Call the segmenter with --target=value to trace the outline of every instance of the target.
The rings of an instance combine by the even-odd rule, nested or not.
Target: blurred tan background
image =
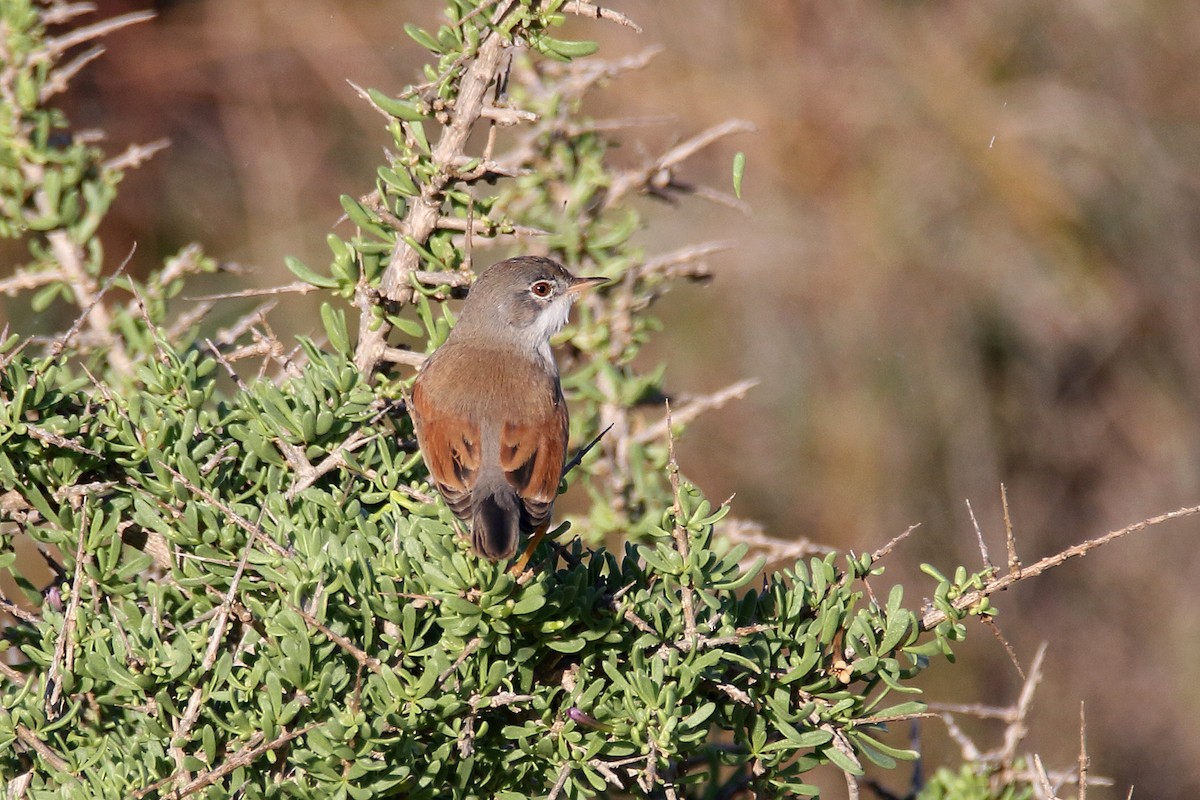
[[[979,2],[658,0],[612,4],[644,26],[644,34],[592,21],[571,21],[568,34],[602,40],[604,56],[664,47],[646,70],[626,76],[592,99],[596,117],[670,117],[668,123],[626,131],[617,159],[631,165],[729,116],[752,120],[758,132],[721,142],[687,164],[683,178],[729,191],[732,154],[746,151],[745,213],[694,198],[672,207],[645,201],[651,223],[640,237],[650,254],[706,239],[736,240],[736,249],[712,260],[718,277],[709,287],[681,287],[663,301],[667,328],[650,356],[668,360],[671,391],[695,394],[753,375],[762,381],[749,397],[698,422],[681,447],[683,467],[716,500],[737,492],[736,513],[763,521],[771,533],[861,551],[874,549],[915,522],[922,527],[891,560],[887,579],[905,582],[913,599],[932,586],[917,564],[980,563],[965,501],[970,499],[998,563],[1004,562],[1000,484],[1004,482],[1024,563],[1151,515],[1200,502],[1200,3],[1097,0]],[[367,192],[387,138],[380,121],[345,81],[395,92],[413,79],[425,55],[401,30],[405,21],[436,28],[440,2],[194,0],[158,3],[160,18],[109,38],[110,53],[78,79],[66,105],[77,127],[105,127],[114,153],[130,142],[169,137],[174,145],[128,179],[104,236],[114,266],[137,243],[132,269],[143,272],[188,242],[253,270],[243,278],[217,277],[195,293],[285,283],[284,254],[325,264],[324,234],[340,215],[337,196]],[[998,597],[999,625],[1027,667],[1039,642],[1049,641],[1046,677],[1035,704],[1029,744],[1052,767],[1071,767],[1078,751],[1078,704],[1086,702],[1092,771],[1116,779],[1113,789],[1090,788],[1090,798],[1200,797],[1200,521],[1188,520],[1141,532]],[[999,643],[977,623],[956,667],[936,666],[924,681],[931,700],[1007,704],[1022,684]],[[296,302],[271,320],[289,333],[315,333],[317,320]],[[955,751],[940,723],[923,725],[923,747],[933,758]],[[983,749],[999,746],[998,727],[969,726]],[[105,0],[104,15],[146,6]],[[24,303],[0,297],[1,316]],[[27,325],[54,329],[52,315]],[[249,309],[229,303],[230,320]],[[826,797],[845,795],[836,780]]]

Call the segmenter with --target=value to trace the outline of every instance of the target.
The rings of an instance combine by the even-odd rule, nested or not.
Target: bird
[[[532,536],[518,565],[521,570],[548,527],[566,459],[569,417],[550,340],[568,321],[571,305],[582,292],[608,281],[602,277],[576,277],[555,260],[538,256],[519,256],[491,265],[472,284],[451,334],[421,366],[407,399],[418,445],[432,482],[456,517],[468,525],[470,545],[477,554],[494,562],[514,557],[522,534]]]

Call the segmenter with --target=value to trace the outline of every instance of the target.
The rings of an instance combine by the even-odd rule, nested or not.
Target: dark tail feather
[[[516,553],[520,530],[520,514],[518,500],[514,493],[501,491],[484,494],[475,501],[473,512],[471,533],[473,547],[476,552],[493,561],[511,558]]]

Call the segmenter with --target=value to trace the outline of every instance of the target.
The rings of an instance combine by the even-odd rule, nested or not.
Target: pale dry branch
[[[732,400],[743,398],[748,391],[759,383],[758,379],[745,379],[712,393],[684,399],[678,412],[672,414],[669,410],[660,421],[646,428],[634,435],[633,440],[643,444],[661,439],[670,433],[670,427],[674,422],[682,426],[689,424],[700,415],[707,411],[720,408]]]
[[[453,166],[464,153],[467,142],[481,116],[486,93],[499,72],[508,46],[497,27],[514,5],[511,1],[500,4],[492,17],[494,25],[484,32],[473,59],[462,76],[455,101],[431,155],[435,176],[410,203],[401,227],[413,241],[423,242],[433,233],[441,216],[442,194],[453,173]],[[361,285],[354,298],[360,313],[359,340],[354,361],[365,375],[374,372],[381,361],[391,326],[385,323],[379,325],[374,315],[374,307],[378,301],[374,293]],[[380,279],[380,292],[385,300],[397,304],[404,304],[411,300],[410,275],[417,270],[421,255],[401,237],[392,252],[388,264]]]
[[[711,279],[712,273],[703,260],[709,256],[734,249],[738,245],[731,241],[712,241],[686,246],[647,260],[634,270],[640,276],[660,276],[667,279],[682,278],[701,281]]]
[[[675,168],[698,151],[725,137],[754,131],[755,127],[748,121],[733,119],[718,124],[686,140],[639,168],[625,171],[615,176],[604,199],[604,208],[611,208],[623,201],[631,193],[650,190],[663,191],[673,186]]]
[[[95,450],[88,448],[49,430],[30,423],[26,423],[26,429],[31,436],[45,443],[97,458],[102,458],[102,454]]]
[[[832,744],[840,753],[857,766],[861,772],[861,763],[844,732],[839,728],[826,722],[817,727],[833,735]],[[849,800],[858,800],[860,795],[856,777],[851,772],[843,770]]]
[[[1014,649],[1011,644],[1003,634],[996,621],[992,616],[982,616],[981,621],[992,633],[995,638],[999,641],[1022,680],[1027,678],[1026,674],[1019,662]]]
[[[259,305],[253,310],[237,320],[229,327],[217,331],[214,340],[218,346],[230,346],[249,331],[254,325],[258,323],[277,306],[277,301],[269,301]]]
[[[668,453],[668,469],[673,496],[672,517],[673,521],[671,534],[682,564],[687,564],[690,551],[688,532],[682,521],[682,507],[680,470],[675,454],[670,403],[666,402],[665,425],[667,433]],[[697,646],[697,629],[693,589],[690,577],[680,581],[681,601],[684,619],[684,643],[686,648],[691,649]]]
[[[1015,761],[1017,748],[1028,732],[1026,722],[1035,692],[1042,679],[1042,669],[1048,644],[1044,642],[1038,648],[1028,672],[1028,676],[1023,685],[1005,731],[1002,747],[998,754],[999,762],[1007,766],[1012,765]]]
[[[490,105],[484,107],[480,113],[481,117],[490,121],[501,127],[510,127],[518,124],[536,122],[541,118],[536,113],[527,110]]]
[[[387,362],[405,365],[415,367],[419,367],[423,365],[429,356],[425,354],[388,346],[382,352],[382,360]]]
[[[896,536],[871,554],[871,559],[872,563],[877,562],[892,552],[896,546],[905,540],[920,527],[920,522],[909,526],[906,530]]]
[[[42,22],[47,25],[59,25],[68,22],[76,17],[96,11],[96,4],[92,2],[77,2],[73,3],[55,2],[40,12]]]
[[[557,78],[565,78],[556,83],[556,88],[564,92],[566,96],[576,98],[581,96],[598,83],[616,78],[624,73],[644,69],[664,49],[660,46],[652,46],[638,53],[615,60],[587,60],[575,61],[565,64],[547,62],[537,65],[546,75]]]
[[[44,104],[57,94],[66,91],[72,79],[77,75],[90,63],[106,52],[103,46],[97,45],[76,56],[69,61],[53,69],[48,78],[39,91],[39,103]]]
[[[1090,759],[1088,755],[1086,743],[1086,726],[1085,703],[1080,701],[1080,727],[1079,738],[1080,748],[1078,760],[1078,800],[1087,800],[1088,774],[1090,766]]]
[[[803,537],[792,540],[782,539],[765,532],[764,526],[756,521],[731,517],[727,517],[716,523],[716,529],[722,538],[735,543],[746,543],[750,548],[750,552],[759,552],[766,556],[766,565],[784,561],[794,561],[816,555],[821,556],[834,552],[835,548],[819,544]]]
[[[293,610],[302,617],[307,624],[317,630],[349,654],[363,667],[369,669],[373,672],[378,673],[382,671],[382,664],[379,659],[373,657],[357,646],[346,637],[334,631],[322,623],[313,615],[299,606],[292,606]]]
[[[571,773],[571,766],[570,762],[565,762],[561,767],[557,776],[555,783],[547,796],[547,800],[556,800],[564,788]]]
[[[19,724],[15,726],[15,732],[19,740],[34,751],[52,767],[60,773],[70,773],[70,768],[65,759],[46,744],[31,730],[24,725]]]
[[[519,225],[512,226],[511,232],[501,233],[484,224],[478,223],[460,218],[443,216],[439,220],[437,224],[438,229],[466,232],[470,231],[474,237],[481,239],[488,239],[504,236],[508,236],[517,238],[528,237],[549,236],[550,232],[536,227]],[[465,283],[451,283],[443,279],[446,276],[470,273],[436,272],[419,272],[417,276],[418,280],[429,285],[437,285],[438,280],[453,286],[458,285],[469,285],[470,279]],[[435,276],[428,280],[421,276]],[[508,173],[498,172],[495,174],[508,175]],[[496,164],[497,170],[503,168]]]
[[[19,672],[5,662],[0,661],[0,675],[18,687],[25,686],[29,677]],[[10,607],[4,599],[0,597],[0,607],[9,612]]]
[[[981,600],[1018,582],[1041,574],[1073,558],[1082,556],[1097,548],[1126,535],[1170,521],[1200,514],[1200,506],[1191,506],[1146,519],[1068,548],[1054,555],[1046,557],[1027,567],[1018,567],[1016,571],[992,579],[981,589],[965,593],[953,602],[954,608],[959,611],[965,611],[978,604]],[[923,630],[929,630],[947,619],[948,615],[940,609],[930,609],[923,615],[920,625]]]
[[[74,243],[67,231],[59,229],[49,233],[47,238],[61,271],[61,279],[71,287],[75,302],[81,308],[81,312],[67,332],[57,339],[48,354],[54,359],[62,353],[86,323],[104,348],[109,365],[120,375],[130,375],[133,368],[130,359],[111,330],[112,320],[107,308],[102,301],[118,276],[122,274],[136,250],[136,242],[131,248],[130,253],[98,290],[95,281],[86,271],[83,265],[84,254],[81,246]],[[39,196],[39,205],[44,204],[44,199]]]
[[[969,499],[968,498],[965,502],[972,525],[976,534],[978,546],[981,554],[981,558],[984,565],[987,570],[992,571],[995,569],[991,561],[984,536]]]
[[[154,19],[156,15],[155,11],[137,11],[113,17],[88,25],[76,28],[60,36],[48,39],[44,51],[34,58],[36,62],[56,58],[66,51],[78,45],[110,34],[129,26]]]
[[[309,465],[307,470],[303,475],[299,475],[294,484],[288,489],[288,500],[293,499],[298,494],[313,484],[326,474],[335,469],[347,466],[346,454],[353,452],[380,437],[378,433],[368,435],[360,430],[355,430],[329,454],[314,466],[305,460],[305,464]]]
[[[203,254],[202,248],[197,243],[190,243],[184,247],[175,255],[166,260],[163,269],[155,274],[152,278],[153,285],[164,289],[173,281],[198,272]]]
[[[1021,565],[1016,549],[1015,536],[1009,509],[1006,487],[1002,482],[1000,486],[1003,510],[1006,540],[1007,564],[1010,574],[1020,573]]]
[[[1034,775],[1037,782],[1037,787],[1040,791],[1039,800],[1060,800],[1052,786],[1039,754],[1034,754],[1033,759],[1034,771]]]
[[[642,28],[620,12],[599,6],[585,0],[568,0],[560,7],[563,11],[581,16],[607,20],[632,29],[637,33],[642,33]]]
[[[10,277],[0,281],[0,293],[10,297],[15,296],[18,292],[31,290],[56,281],[62,280],[62,273],[58,270],[46,270],[22,269],[17,271]]]
[[[165,332],[166,341],[175,342],[180,341],[191,328],[201,322],[213,308],[213,304],[202,302],[179,314]]]
[[[193,301],[216,301],[251,297],[270,296],[285,294],[295,294],[304,295],[321,290],[320,288],[307,283],[298,281],[285,285],[273,287],[248,289],[230,292],[188,297],[187,299]]]
[[[116,171],[122,171],[138,167],[147,161],[159,152],[169,147],[171,143],[169,139],[164,138],[145,144],[130,144],[123,153],[108,160],[102,165],[105,170]]]
[[[74,638],[82,596],[85,565],[93,558],[85,549],[88,520],[87,514],[80,514],[80,527],[74,561],[74,571],[71,583],[71,598],[64,615],[64,620],[56,641],[53,659],[46,676],[47,692],[44,705],[47,718],[51,720],[57,719],[61,711],[63,675],[73,673],[75,656],[75,645]]]
[[[183,747],[199,717],[207,683],[205,679],[217,661],[219,651],[227,631],[238,588],[251,552],[261,530],[256,524],[250,533],[227,591],[216,611],[214,623],[200,667],[201,678],[193,689],[183,716],[174,727],[172,744],[170,750],[180,775],[190,775],[185,766],[186,753]]]
[[[284,728],[279,736],[269,742],[263,742],[264,734],[260,732],[253,734],[242,748],[222,762],[218,767],[197,777],[169,794],[172,799],[188,797],[217,782],[236,770],[249,765],[265,752],[278,750],[291,741],[319,726],[316,722],[298,729],[290,731]],[[132,795],[137,800],[155,792],[163,786],[177,782],[185,777],[186,773],[181,772],[143,788]]]
[[[231,521],[249,535],[256,535],[271,549],[279,555],[291,556],[287,550],[268,536],[263,531],[260,525],[253,523],[235,511],[227,504],[209,492],[196,485],[182,474],[164,462],[161,467],[169,472],[174,478],[190,492],[220,511]]]

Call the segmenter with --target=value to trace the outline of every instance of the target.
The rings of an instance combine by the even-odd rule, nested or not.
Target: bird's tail
[[[474,499],[471,530],[472,546],[477,553],[493,561],[511,558],[516,552],[519,540],[521,515],[519,499],[510,487],[505,486],[490,490],[477,486],[475,491],[479,496]]]

